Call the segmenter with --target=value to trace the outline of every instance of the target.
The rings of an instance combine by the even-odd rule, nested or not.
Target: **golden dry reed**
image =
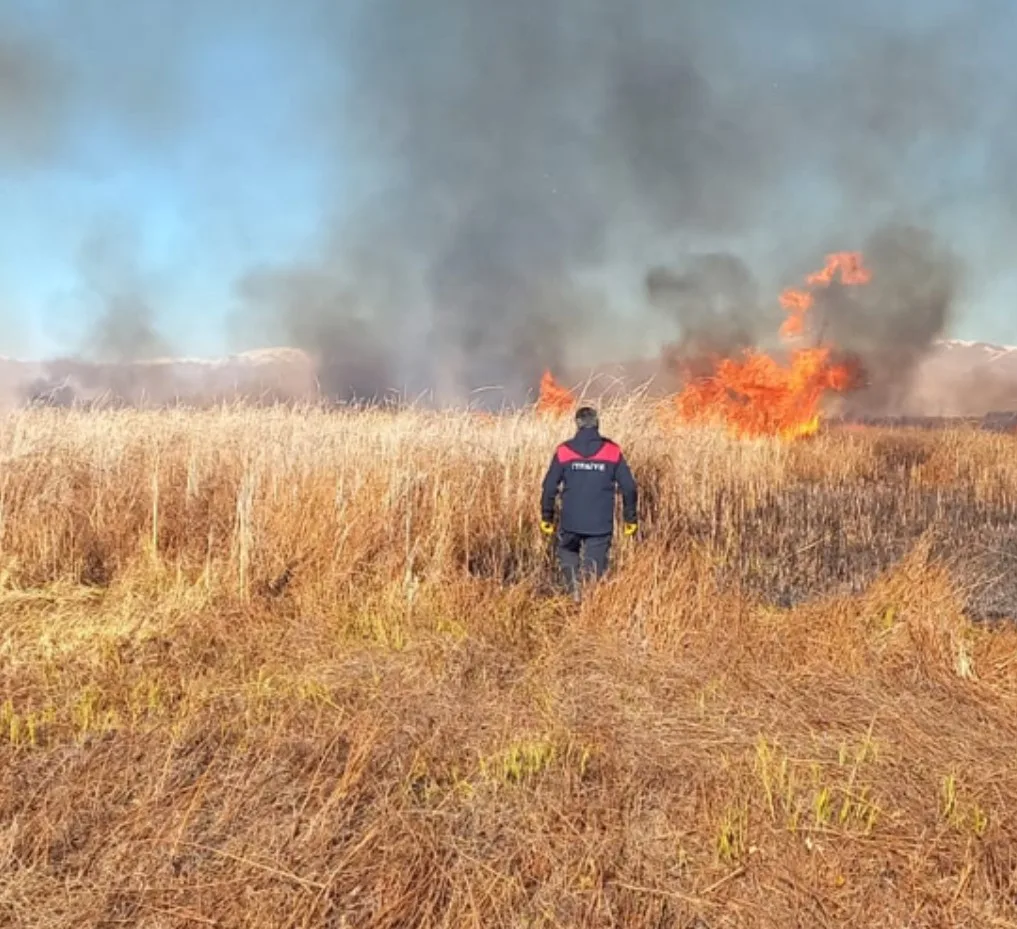
[[[576,605],[555,592],[548,550],[537,529],[539,481],[568,420],[407,411],[245,410],[142,412],[30,411],[7,417],[0,428],[0,925],[16,927],[562,927],[1017,926],[1017,637],[1009,624],[1017,438],[973,433],[830,432],[806,443],[734,442],[714,432],[672,429],[636,403],[603,410],[603,431],[622,443],[642,487],[640,537],[616,542],[612,575]]]

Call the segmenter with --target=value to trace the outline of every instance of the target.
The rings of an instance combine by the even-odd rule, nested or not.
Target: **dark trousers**
[[[558,556],[569,592],[577,597],[580,583],[592,577],[600,578],[607,572],[612,535],[589,535],[560,531],[558,538]]]

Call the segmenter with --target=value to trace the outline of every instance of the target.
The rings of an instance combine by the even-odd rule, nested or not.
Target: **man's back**
[[[558,446],[544,479],[542,493],[542,518],[549,523],[553,519],[555,499],[560,485],[562,493],[560,528],[563,532],[592,536],[613,534],[615,489],[622,492],[625,523],[636,523],[637,490],[635,481],[620,447],[612,441],[600,435],[598,426],[580,426],[574,437]]]

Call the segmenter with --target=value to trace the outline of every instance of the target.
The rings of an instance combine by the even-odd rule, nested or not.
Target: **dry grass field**
[[[616,542],[613,575],[576,605],[555,592],[547,548],[537,529],[539,479],[569,420],[377,411],[24,412],[0,425],[0,925],[15,927],[647,927],[1017,927],[1017,625],[1017,437],[972,432],[840,431],[797,443],[735,442],[705,430],[669,429],[632,404],[602,411],[604,433],[622,442],[641,487],[641,535]]]

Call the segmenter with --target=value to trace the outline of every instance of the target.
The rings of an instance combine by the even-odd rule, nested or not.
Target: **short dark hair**
[[[597,412],[593,407],[585,406],[578,409],[575,417],[578,428],[597,428],[599,425],[599,420]]]

